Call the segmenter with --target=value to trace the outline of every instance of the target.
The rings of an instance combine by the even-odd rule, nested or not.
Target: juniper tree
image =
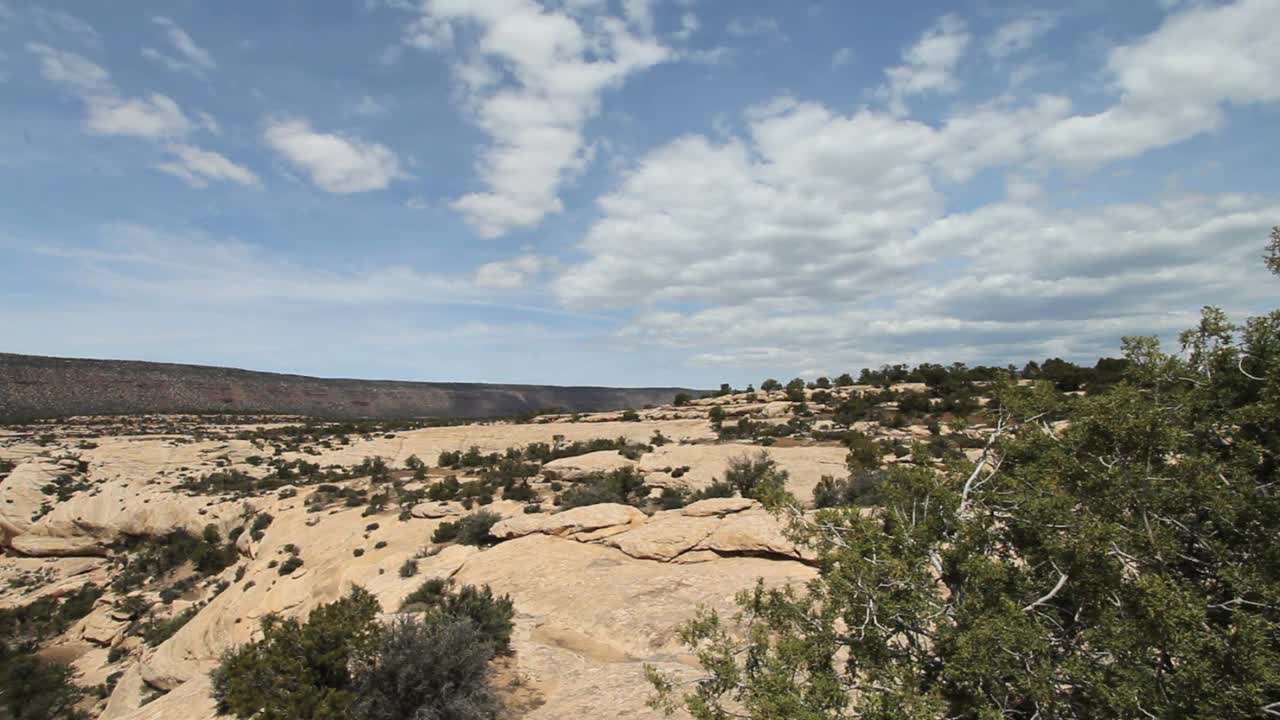
[[[976,464],[954,458],[944,472],[902,464],[884,472],[875,512],[840,506],[807,514],[786,497],[772,497],[772,508],[790,517],[789,534],[817,552],[820,574],[803,589],[757,587],[738,596],[742,614],[736,624],[707,611],[682,628],[682,637],[697,653],[704,674],[682,684],[651,671],[658,707],[682,705],[700,720],[735,718],[873,719],[1280,718],[1280,310],[1235,326],[1217,308],[1206,308],[1199,326],[1181,335],[1182,353],[1167,354],[1153,337],[1125,339],[1126,380],[1096,396],[1068,399],[1045,385],[998,389],[999,423]]]

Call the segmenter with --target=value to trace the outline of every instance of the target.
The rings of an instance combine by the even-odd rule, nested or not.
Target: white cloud
[[[853,59],[853,52],[851,48],[844,47],[837,50],[832,56],[831,65],[832,69],[838,69],[849,65]]]
[[[77,54],[55,49],[43,44],[33,43],[26,47],[38,59],[42,75],[49,81],[67,88],[79,98],[86,108],[85,129],[92,134],[135,137],[161,144],[168,159],[155,165],[157,169],[180,178],[192,187],[205,188],[212,181],[226,181],[248,186],[260,186],[260,180],[252,171],[216,152],[178,141],[199,128],[216,135],[221,133],[217,121],[206,112],[198,111],[194,123],[173,99],[159,93],[133,98],[122,97],[105,69]]]
[[[492,262],[479,266],[473,279],[476,285],[483,288],[510,289],[523,287],[530,279],[550,269],[553,263],[547,258],[534,255],[522,255],[508,260]]]
[[[151,20],[164,30],[167,38],[180,57],[176,58],[166,58],[165,64],[171,68],[185,70],[199,74],[216,68],[216,62],[210,53],[195,42],[190,35],[172,20],[163,16],[155,16]]]
[[[167,148],[174,156],[173,160],[157,165],[157,169],[179,177],[194,187],[202,188],[207,186],[210,180],[219,181],[230,181],[243,185],[256,187],[261,185],[259,178],[250,170],[231,161],[218,153],[189,145],[174,143]]]
[[[1002,25],[987,39],[984,48],[988,55],[998,60],[1030,49],[1038,39],[1053,29],[1058,23],[1061,17],[1059,13],[1048,11],[1037,11],[1014,19]]]
[[[114,93],[109,74],[105,69],[77,54],[63,51],[38,43],[30,43],[25,47],[39,59],[42,75],[49,81],[66,86],[79,93]]]
[[[1219,127],[1223,119],[1222,105],[1280,101],[1280,46],[1272,29],[1280,26],[1280,4],[1272,0],[1241,0],[1226,5],[1194,3],[1171,14],[1155,32],[1132,44],[1115,48],[1108,57],[1107,68],[1120,95],[1118,103],[1097,114],[1068,117],[1046,131],[1040,144],[1044,152],[1060,161],[1086,167],[1138,155],[1149,149],[1171,144]]]
[[[453,204],[483,236],[498,236],[513,228],[535,225],[546,215],[563,209],[558,194],[561,184],[584,169],[590,158],[590,149],[584,137],[584,124],[599,112],[603,91],[621,84],[630,75],[667,59],[671,54],[645,29],[643,8],[630,4],[630,21],[601,14],[598,5],[580,3],[561,11],[546,9],[529,0],[492,0],[464,3],[447,0],[428,0],[406,35],[406,42],[419,48],[456,51],[455,73],[461,83],[464,106],[493,142],[481,155],[477,169],[487,189],[459,197]],[[465,47],[455,47],[457,38],[467,38]],[[455,33],[455,27],[467,27],[468,33]]]
[[[315,132],[305,120],[290,119],[269,121],[263,135],[264,141],[293,165],[308,174],[312,182],[323,190],[333,193],[353,193],[384,189],[394,180],[406,177],[394,152],[384,145],[338,134]]]
[[[673,349],[695,365],[805,368],[962,359],[982,362],[1060,355],[1080,358],[1113,352],[1121,334],[1171,331],[1189,324],[1203,301],[1244,309],[1265,300],[1263,273],[1257,258],[1266,230],[1280,211],[1280,199],[1235,196],[1199,197],[1088,209],[1056,210],[1038,207],[1042,191],[1032,168],[1038,135],[1070,114],[1066,98],[1043,96],[1021,106],[1002,100],[958,112],[938,127],[867,109],[844,115],[815,104],[782,99],[747,113],[747,133],[715,142],[701,135],[687,135],[647,154],[599,204],[601,215],[580,244],[587,260],[567,266],[552,281],[553,292],[567,306],[631,308],[632,316],[616,337],[625,347]],[[1005,201],[950,215],[933,178],[965,179],[983,168],[1009,166]]]
[[[955,76],[955,69],[970,42],[971,37],[963,21],[955,15],[947,15],[942,17],[910,47],[903,52],[903,64],[886,69],[887,83],[880,91],[880,95],[888,100],[891,109],[898,114],[906,114],[905,101],[909,97],[930,92],[943,93],[954,91],[958,86]]]
[[[87,99],[88,116],[86,122],[88,129],[95,134],[125,135],[151,139],[177,137],[185,134],[191,130],[192,124],[174,100],[164,95],[154,93],[146,97],[125,99],[111,96],[95,96]]]
[[[691,12],[686,12],[681,15],[679,29],[671,35],[676,39],[682,41],[688,40],[700,27],[700,22],[695,14]]]
[[[749,17],[738,17],[731,20],[726,27],[726,33],[739,38],[762,37],[772,38],[784,41],[788,39],[776,19],[762,16],[753,16]]]
[[[388,112],[389,109],[386,104],[371,96],[366,95],[358,102],[351,107],[351,113],[357,115],[369,117],[382,115]]]
[[[95,47],[101,43],[101,34],[88,23],[77,17],[63,11],[39,7],[34,7],[29,10],[31,20],[39,30],[47,34],[72,36],[84,43]]]

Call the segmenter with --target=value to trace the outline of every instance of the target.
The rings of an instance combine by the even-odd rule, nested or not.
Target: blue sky
[[[0,351],[200,363],[331,376],[463,381],[700,386],[839,372],[890,362],[1008,363],[1056,355],[1086,361],[1115,352],[1123,334],[1173,335],[1212,302],[1240,315],[1271,309],[1279,292],[1259,261],[1269,227],[1280,223],[1280,42],[1280,0],[999,3],[732,2],[708,0],[380,0],[252,3],[0,2]]]

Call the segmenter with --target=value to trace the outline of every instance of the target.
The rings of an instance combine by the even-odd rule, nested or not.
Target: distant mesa
[[[611,388],[607,387],[415,382],[321,378],[208,366],[134,361],[78,359],[0,353],[0,420],[11,421],[73,416],[151,413],[211,413],[282,414],[341,419],[404,419],[424,417],[480,418],[514,416],[554,408],[569,412],[589,412],[615,410],[670,403],[678,392],[694,392],[683,388]]]

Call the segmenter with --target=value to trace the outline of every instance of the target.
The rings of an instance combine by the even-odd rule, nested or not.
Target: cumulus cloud
[[[964,22],[956,15],[947,15],[942,17],[911,46],[904,51],[901,65],[886,69],[886,85],[881,88],[880,95],[888,100],[891,110],[898,114],[906,114],[905,102],[909,97],[930,92],[943,93],[954,91],[958,85],[955,75],[955,69],[972,38]]]
[[[90,97],[86,100],[88,111],[86,126],[93,133],[111,135],[125,135],[144,138],[166,138],[184,135],[191,130],[192,124],[174,100],[164,95],[153,93],[145,97],[135,98],[122,98],[108,95]]]
[[[185,72],[200,76],[216,68],[216,62],[210,53],[195,42],[190,35],[172,20],[163,16],[152,17],[153,22],[164,30],[166,37],[176,54],[171,55],[150,47],[144,47],[141,52],[143,56],[158,63],[175,72]]]
[[[983,47],[989,56],[996,59],[1002,59],[1030,49],[1038,39],[1053,29],[1061,19],[1060,13],[1049,11],[1037,11],[1018,17],[999,26],[987,39]]]
[[[207,187],[211,181],[226,181],[248,186],[260,186],[260,181],[252,171],[216,152],[180,140],[201,129],[217,135],[220,131],[216,120],[206,112],[197,112],[194,122],[171,97],[158,93],[137,97],[126,97],[115,87],[107,70],[80,55],[37,43],[27,44],[28,51],[37,58],[42,75],[48,80],[68,90],[80,99],[85,109],[85,129],[92,134],[131,137],[153,142],[169,156],[166,160],[154,166],[161,171],[177,177],[196,188]]]
[[[257,176],[247,168],[237,164],[216,152],[185,144],[176,143],[170,145],[168,150],[174,156],[172,160],[156,165],[157,169],[181,178],[191,186],[199,188],[207,187],[210,181],[228,181],[248,186],[260,186],[261,182]]]
[[[553,10],[530,0],[491,0],[463,3],[446,0],[428,0],[407,32],[406,43],[424,49],[452,52],[464,108],[492,140],[478,161],[478,173],[487,189],[458,197],[453,204],[483,236],[498,236],[513,228],[535,225],[548,214],[561,211],[560,185],[584,169],[591,155],[584,134],[585,123],[599,112],[602,94],[633,74],[667,59],[671,53],[653,37],[643,4],[628,4],[627,18],[611,17],[599,3],[571,3]]]
[[[1221,126],[1224,103],[1242,105],[1280,100],[1280,46],[1272,29],[1280,25],[1280,4],[1270,0],[1241,0],[1228,4],[1192,4],[1171,14],[1156,31],[1135,43],[1112,49],[1106,67],[1120,96],[1116,104],[1096,114],[1067,117],[1045,132],[1040,144],[1045,153],[1061,161],[1085,167],[1138,155],[1150,149],[1174,143]]]
[[[485,288],[510,289],[523,287],[532,278],[550,269],[553,263],[550,259],[534,255],[522,255],[508,260],[492,262],[480,266],[475,273],[474,281],[477,286]]]
[[[270,120],[263,134],[263,141],[291,164],[308,175],[314,184],[327,192],[342,194],[385,189],[392,181],[406,177],[394,152],[382,144],[339,134],[313,131],[305,120],[295,119]]]
[[[1280,214],[1278,198],[1235,196],[1175,198],[1148,203],[1061,210],[1038,206],[1040,188],[1025,164],[1035,157],[1037,138],[1071,113],[1069,100],[1045,95],[1020,106],[998,101],[958,112],[937,126],[865,108],[845,115],[815,104],[781,99],[746,113],[746,132],[718,140],[689,134],[647,154],[599,204],[601,218],[589,228],[581,245],[587,260],[566,267],[551,283],[558,298],[569,306],[630,308],[633,312],[617,337],[628,346],[672,348],[696,365],[789,368],[950,359],[988,362],[1060,355],[1078,358],[1113,352],[1120,335],[1171,331],[1191,323],[1201,302],[1216,302],[1245,311],[1264,301],[1265,278],[1256,259],[1267,229]],[[964,179],[989,167],[1012,167],[1006,200],[965,212],[948,212],[937,179]]]

